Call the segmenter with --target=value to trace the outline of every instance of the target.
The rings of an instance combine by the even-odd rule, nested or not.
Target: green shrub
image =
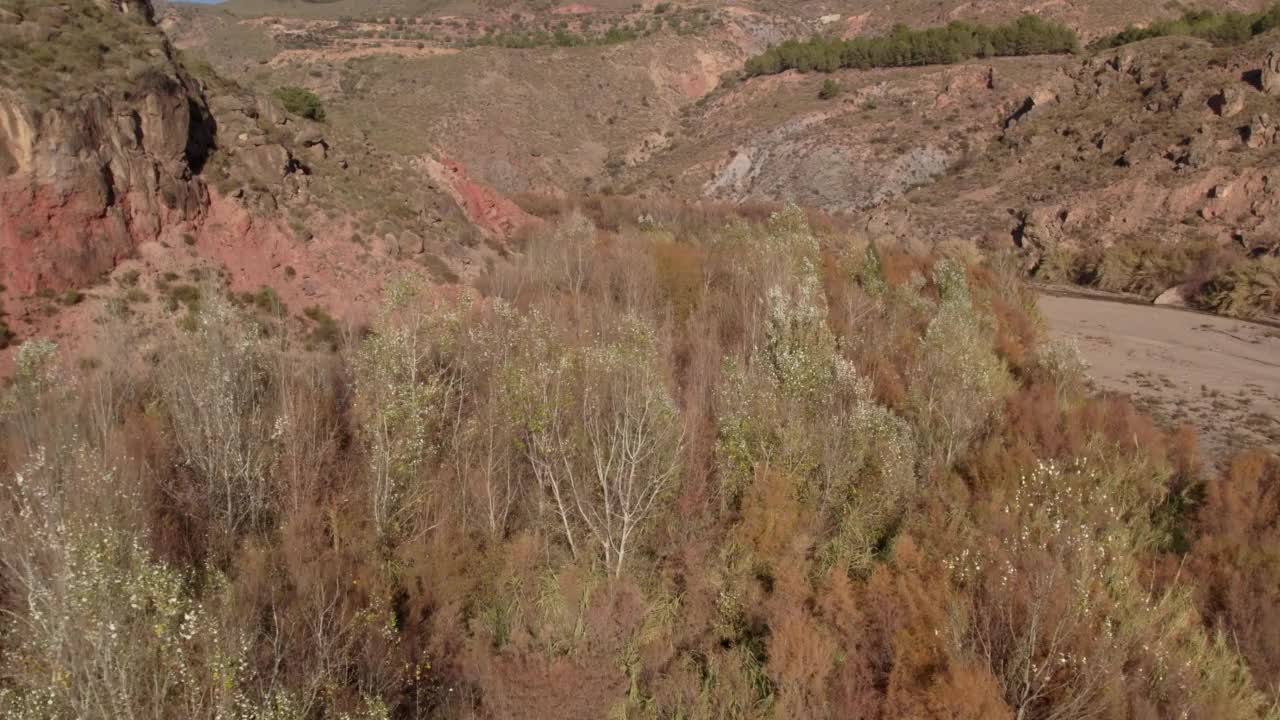
[[[185,307],[191,312],[198,311],[202,293],[198,287],[191,285],[166,285],[161,290],[167,297],[166,307],[171,311],[177,310],[180,305]]]
[[[325,120],[326,115],[320,98],[309,90],[294,86],[285,86],[276,89],[274,94],[282,103],[288,112],[313,121],[321,122]]]
[[[818,94],[819,99],[826,100],[835,98],[843,92],[843,87],[835,80],[829,78],[824,81]]]
[[[1280,314],[1280,258],[1267,257],[1256,260],[1246,260],[1238,262],[1229,269],[1208,282],[1204,295],[1207,306],[1218,313],[1240,317],[1275,316]]]
[[[130,288],[132,287],[136,287],[140,278],[140,271],[136,269],[132,269],[123,273],[117,277],[117,283],[122,287]]]
[[[319,306],[312,306],[304,309],[304,316],[313,322],[314,326],[308,336],[309,341],[318,345],[327,347],[332,350],[336,350],[341,345],[341,330],[336,320],[323,308]]]
[[[241,293],[238,299],[242,305],[253,307],[275,316],[283,316],[286,311],[285,305],[275,290],[268,286],[262,286],[255,292],[247,292]]]

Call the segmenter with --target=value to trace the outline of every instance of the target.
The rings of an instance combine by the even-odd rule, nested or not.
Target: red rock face
[[[69,187],[37,183],[26,177],[0,180],[0,281],[12,294],[29,295],[45,291],[57,292],[94,283],[134,251],[139,244],[160,238],[165,230],[176,233],[177,227],[197,224],[204,216],[208,197],[203,185],[197,181],[182,187],[184,198],[148,197],[142,189],[115,196],[113,188],[83,177]]]
[[[512,201],[492,188],[471,179],[462,165],[449,159],[441,153],[439,161],[426,157],[422,161],[430,175],[453,199],[462,210],[470,222],[490,237],[507,238],[522,227],[538,223],[542,221],[527,213]]]
[[[0,89],[0,279],[10,297],[83,286],[94,282],[142,243],[161,238],[162,233],[180,234],[199,222],[208,208],[208,194],[203,181],[193,177],[193,163],[203,160],[213,133],[199,90],[175,63],[150,78],[148,85],[126,93],[106,92],[52,105],[34,101],[17,91]],[[145,4],[121,1],[122,12],[143,12]]]
[[[90,283],[113,266],[133,248],[133,241],[127,224],[120,213],[108,213],[100,198],[84,192],[60,192],[53,187],[11,181],[0,185],[0,281],[9,291],[29,296],[43,290],[55,291]]]

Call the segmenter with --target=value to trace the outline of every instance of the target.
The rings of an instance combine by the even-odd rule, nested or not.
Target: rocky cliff
[[[212,146],[214,125],[199,88],[174,59],[172,49],[151,23],[151,6],[144,0],[75,0],[55,7],[7,0],[0,3],[0,38],[7,50],[0,57],[0,274],[8,293],[24,294],[55,291],[91,282],[144,241],[184,232],[184,227],[198,222],[208,207],[208,190],[196,175]]]

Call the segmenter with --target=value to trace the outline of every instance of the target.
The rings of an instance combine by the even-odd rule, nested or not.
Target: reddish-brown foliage
[[[1259,683],[1265,687],[1277,687],[1280,683],[1280,558],[1280,462],[1260,451],[1253,451],[1236,458],[1225,473],[1210,480],[1205,489],[1204,501],[1196,520],[1198,536],[1187,559],[1186,570],[1195,579],[1201,611],[1211,625],[1227,633],[1232,643],[1237,644]]]

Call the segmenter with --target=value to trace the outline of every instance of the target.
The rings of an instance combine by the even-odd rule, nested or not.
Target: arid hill
[[[152,6],[145,0],[0,0],[0,716],[6,720],[826,720],[1280,720],[1280,334],[1271,326],[1151,302],[1244,317],[1280,314],[1274,167],[1280,149],[1280,9],[1226,2],[1193,12],[1172,3],[970,1],[686,3],[234,0],[223,7]],[[1027,281],[1077,286],[1048,300]]]
[[[217,275],[235,292],[280,299],[266,305],[293,308],[303,329],[315,323],[300,314],[306,308],[359,321],[394,267],[418,267],[444,282],[477,273],[527,215],[441,156],[407,158],[382,151],[295,112],[269,91],[257,93],[182,55],[153,23],[149,4],[80,0],[56,6],[7,0],[0,8],[0,225],[0,346],[37,333],[82,342],[90,319],[103,311],[161,317],[190,307],[189,279]]]

